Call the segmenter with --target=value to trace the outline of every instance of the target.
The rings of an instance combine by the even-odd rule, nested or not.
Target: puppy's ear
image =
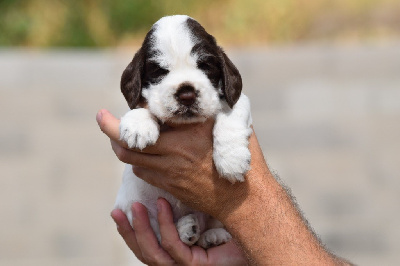
[[[130,108],[133,109],[137,106],[141,97],[142,85],[142,75],[144,66],[145,56],[142,47],[135,55],[131,62],[129,64],[124,71],[121,77],[121,82],[120,84],[121,90]]]
[[[220,57],[223,75],[222,73],[222,89],[226,100],[229,106],[232,108],[239,98],[241,94],[242,88],[242,81],[241,76],[238,70],[224,52],[220,47]]]

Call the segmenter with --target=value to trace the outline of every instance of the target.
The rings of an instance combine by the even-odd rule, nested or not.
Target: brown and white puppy
[[[121,118],[120,129],[120,139],[126,141],[129,147],[142,149],[155,143],[159,137],[160,125],[165,122],[182,123],[191,123],[202,122],[211,117],[215,119],[213,134],[213,157],[216,168],[220,175],[233,183],[237,181],[243,182],[245,173],[249,170],[251,157],[248,147],[248,139],[251,133],[251,123],[250,104],[248,99],[242,92],[242,81],[239,72],[217,43],[214,37],[207,33],[200,24],[188,16],[177,15],[162,18],[155,23],[147,35],[141,47],[123,73],[121,80],[121,90],[125,97],[131,110]],[[159,197],[165,197],[171,204],[178,232],[182,241],[189,245],[197,244],[205,248],[227,242],[232,238],[221,223],[213,221],[208,215],[191,209],[165,191],[150,185],[133,174],[131,165],[127,165],[123,175],[123,182],[116,200],[115,207],[123,210],[132,224],[131,203],[140,202],[147,207],[151,224],[160,241],[156,202]]]

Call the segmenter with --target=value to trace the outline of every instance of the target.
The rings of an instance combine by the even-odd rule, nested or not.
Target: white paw
[[[147,109],[141,108],[139,109],[134,109],[125,114],[121,119],[120,124],[120,139],[126,142],[129,148],[137,148],[142,149],[149,145],[155,144],[159,136],[159,126]]]
[[[243,93],[238,101],[231,110],[227,109],[217,115],[213,131],[214,141],[214,148],[213,155],[214,163],[219,174],[233,183],[237,181],[242,182],[244,181],[244,176],[250,168],[251,155],[248,147],[249,143],[248,139],[252,133],[251,125],[252,121],[250,111],[250,101]]]
[[[235,183],[236,181],[243,182],[244,180],[244,176],[250,168],[251,155],[248,146],[248,138],[251,133],[251,128],[245,129],[235,129],[229,132],[229,131],[224,134],[214,138],[214,150],[213,155],[214,163],[219,174],[223,177],[230,181],[231,183]]]
[[[180,218],[176,225],[177,230],[179,234],[181,241],[190,246],[197,242],[200,236],[200,228],[199,223],[197,218],[194,214],[189,214]]]
[[[250,164],[251,156],[250,151],[245,147],[238,147],[235,149],[230,149],[227,147],[224,152],[220,152],[218,153],[214,152],[214,162],[217,170],[220,175],[228,180],[232,183],[235,183],[236,181],[243,182],[244,180],[244,176],[250,168]]]
[[[198,245],[205,249],[216,246],[220,245],[227,242],[232,238],[230,234],[223,228],[214,228],[206,231],[201,235],[197,243],[197,245]]]

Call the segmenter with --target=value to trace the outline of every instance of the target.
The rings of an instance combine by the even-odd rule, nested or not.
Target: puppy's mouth
[[[183,118],[192,118],[200,116],[199,107],[198,109],[197,105],[193,105],[189,107],[182,105],[173,113],[175,117],[176,116]]]

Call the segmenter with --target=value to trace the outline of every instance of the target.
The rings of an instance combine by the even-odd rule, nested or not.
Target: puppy
[[[123,73],[121,80],[121,90],[131,110],[120,119],[120,138],[127,143],[129,147],[142,149],[155,143],[159,137],[160,127],[164,122],[183,123],[198,123],[212,117],[216,120],[213,131],[213,160],[219,175],[232,183],[244,181],[244,175],[249,169],[251,155],[248,148],[248,139],[252,131],[250,127],[252,122],[248,97],[241,93],[242,81],[239,72],[221,48],[217,44],[215,38],[206,32],[198,22],[187,16],[177,15],[162,18],[154,24],[146,36],[142,45]],[[160,236],[157,219],[156,201],[160,197],[167,199],[171,205],[180,239],[188,245],[196,244],[204,248],[219,245],[230,240],[232,236],[224,229],[222,224],[205,214],[191,209],[168,193],[145,182],[133,174],[131,165],[126,165],[123,177],[123,181],[114,206],[124,211],[132,225],[131,204],[139,201],[147,207],[151,225],[159,240]]]

